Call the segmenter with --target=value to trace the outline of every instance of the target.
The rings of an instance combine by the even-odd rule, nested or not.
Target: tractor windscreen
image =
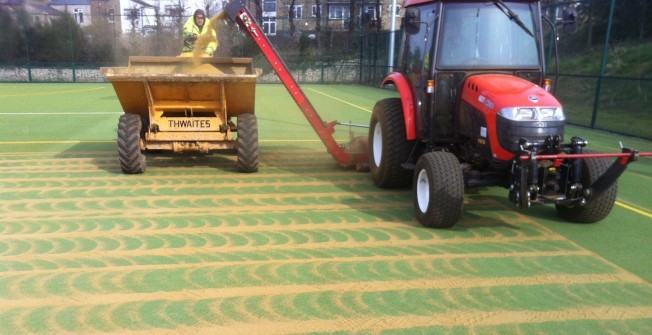
[[[536,8],[528,3],[506,2],[507,6],[514,14],[518,16],[518,20],[512,20],[503,8],[491,2],[482,3],[449,3],[444,5],[442,26],[438,51],[438,58],[437,68],[443,69],[535,69],[540,67],[539,52],[536,39],[530,32],[535,32],[534,21]]]

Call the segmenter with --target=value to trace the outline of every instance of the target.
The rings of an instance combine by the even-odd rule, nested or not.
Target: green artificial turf
[[[116,128],[121,109],[110,84],[0,84],[0,117],[4,118],[0,141],[0,334],[104,333],[283,334],[534,334],[646,334],[652,332],[652,271],[649,266],[652,201],[646,193],[652,184],[651,158],[632,164],[620,181],[618,203],[609,217],[600,223],[582,226],[561,221],[551,206],[539,206],[527,211],[515,211],[504,188],[487,188],[466,194],[463,218],[453,229],[442,230],[423,228],[412,217],[412,192],[408,189],[391,190],[375,188],[369,174],[339,168],[281,85],[257,85],[256,105],[260,142],[260,172],[252,174],[237,174],[235,154],[148,154],[145,175],[122,175],[117,159]],[[363,86],[309,85],[302,86],[323,120],[368,124],[374,102],[397,93]],[[642,150],[652,150],[651,142],[569,126],[566,134],[586,137],[596,151],[618,151],[618,140]],[[336,137],[345,143],[349,139],[349,127],[337,127]],[[366,129],[353,129],[355,136],[366,134]]]

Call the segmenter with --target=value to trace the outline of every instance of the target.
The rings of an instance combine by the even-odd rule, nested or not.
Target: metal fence
[[[558,85],[555,92],[558,99],[562,102],[568,122],[574,124],[648,139],[652,139],[652,78],[639,78],[591,75],[570,74],[560,74]],[[598,95],[597,93],[598,82],[602,86]]]
[[[32,47],[38,35],[21,32],[20,43],[16,44],[22,56],[8,61],[0,59],[0,82],[106,82],[99,70],[101,66],[124,66],[130,55],[152,55],[171,56],[179,54],[182,43],[178,25],[161,25],[145,34],[117,31],[117,25],[100,20],[93,26],[73,29],[74,21],[67,20],[57,39],[60,44],[46,49]],[[555,93],[564,106],[568,121],[574,124],[652,139],[652,110],[649,106],[652,92],[652,69],[641,72],[639,76],[619,76],[617,72],[609,71],[611,62],[615,60],[613,46],[623,42],[611,40],[608,33],[604,36],[607,48],[587,46],[577,42],[584,34],[581,29],[575,37],[562,37],[560,48],[562,70]],[[324,25],[320,33],[308,30],[295,33],[279,30],[270,38],[299,83],[351,83],[378,86],[395,65],[402,32],[381,32],[358,25],[350,32],[347,25],[338,29]],[[254,66],[265,69],[259,82],[266,83],[280,82],[252,42],[232,24],[223,23],[218,29],[220,46],[216,56],[254,57]],[[594,58],[604,58],[601,66],[580,70],[563,67],[565,59],[573,59],[585,53]],[[57,52],[56,60],[44,60],[43,53]],[[101,54],[107,61],[88,61],[93,54]],[[281,24],[282,18],[276,18],[280,26],[289,26],[287,22]],[[84,33],[85,39],[80,39],[78,29]],[[393,38],[394,54],[389,54]],[[551,67],[547,73],[555,75]],[[553,55],[551,48],[546,54]]]

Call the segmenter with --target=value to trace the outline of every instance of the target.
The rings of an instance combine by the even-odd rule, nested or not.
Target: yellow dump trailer
[[[130,57],[128,67],[102,67],[102,72],[112,84],[125,113],[120,118],[118,126],[118,149],[121,168],[125,174],[143,173],[146,167],[145,150],[164,150],[176,152],[196,151],[204,153],[217,150],[236,150],[238,158],[238,169],[242,172],[256,172],[258,168],[258,130],[255,112],[255,84],[261,70],[253,68],[251,58],[213,58],[159,57]]]

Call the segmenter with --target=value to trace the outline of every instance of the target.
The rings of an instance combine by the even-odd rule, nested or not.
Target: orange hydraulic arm
[[[225,10],[230,18],[239,25],[242,30],[248,33],[250,37],[254,40],[279,77],[286,88],[301,110],[326,147],[328,151],[334,158],[340,166],[347,167],[353,166],[357,163],[362,163],[367,161],[366,154],[351,154],[345,151],[345,148],[337,143],[333,137],[335,122],[325,123],[320,117],[285,65],[272,45],[241,0],[234,0],[227,5]]]

